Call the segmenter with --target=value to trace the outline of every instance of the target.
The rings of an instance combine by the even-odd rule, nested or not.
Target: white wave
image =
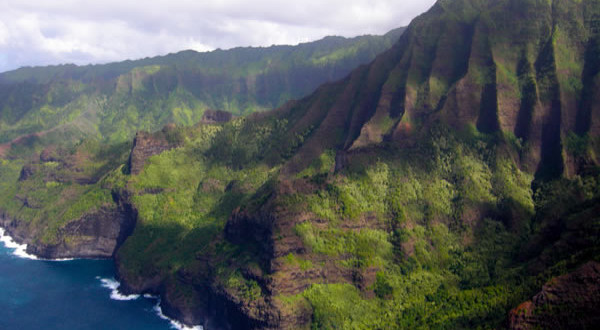
[[[77,259],[75,258],[64,258],[48,259],[38,258],[39,260],[48,261],[54,261],[58,262],[65,261],[72,261]],[[91,260],[95,260],[97,259],[93,259]]]
[[[4,243],[6,248],[13,249],[13,255],[21,258],[33,260],[54,261],[71,261],[75,258],[64,258],[50,259],[40,258],[34,255],[30,254],[26,252],[27,244],[19,244],[15,242],[13,238],[6,233],[5,229],[0,227],[0,242]]]
[[[120,283],[114,279],[100,278],[99,278],[102,284],[102,286],[111,290],[110,298],[114,300],[125,301],[138,299],[140,296],[139,294],[125,295],[119,292],[118,288],[120,287]]]
[[[170,322],[173,329],[182,330],[203,330],[203,327],[199,325],[193,326],[187,326],[180,322],[172,319],[168,317],[162,312],[162,308],[160,306],[160,299],[158,299],[158,301],[154,308],[155,311],[159,317]]]
[[[0,228],[0,240],[6,248],[13,249],[13,255],[23,258],[35,260],[38,259],[35,255],[31,255],[26,252],[27,246],[26,244],[20,244],[16,243],[12,237],[6,234],[5,228]]]
[[[143,298],[151,300],[156,300],[157,302],[153,309],[160,318],[169,321],[173,329],[182,330],[203,330],[202,326],[198,325],[190,327],[185,325],[178,321],[170,318],[164,315],[160,306],[161,301],[159,296],[154,295],[146,293],[147,294],[143,294]],[[125,295],[121,294],[118,290],[120,283],[114,279],[102,278],[98,276],[95,278],[98,279],[102,282],[102,286],[111,290],[111,294],[110,297],[115,300],[134,300],[140,297],[140,295]]]

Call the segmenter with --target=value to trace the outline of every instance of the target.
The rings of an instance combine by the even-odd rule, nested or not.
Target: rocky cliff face
[[[237,208],[229,217],[221,237],[197,254],[192,273],[201,279],[196,287],[210,292],[209,296],[233,316],[232,323],[251,328],[290,328],[307,326],[315,316],[313,306],[299,305],[293,308],[275,297],[296,297],[317,284],[344,283],[357,290],[363,299],[385,299],[385,293],[374,289],[383,270],[380,265],[360,262],[367,245],[352,251],[336,246],[319,254],[313,250],[339,235],[347,238],[346,244],[359,244],[364,233],[381,233],[393,247],[397,259],[404,260],[420,253],[417,239],[401,237],[420,225],[434,231],[437,223],[451,226],[456,222],[474,232],[478,231],[488,217],[515,231],[530,217],[527,201],[522,205],[498,192],[500,185],[490,182],[486,189],[490,192],[454,205],[456,201],[471,193],[468,180],[485,181],[500,171],[502,163],[486,162],[482,176],[468,177],[476,168],[469,168],[462,178],[453,171],[463,165],[440,159],[451,173],[431,189],[438,191],[452,187],[460,191],[448,199],[451,210],[444,215],[434,214],[435,195],[427,203],[421,219],[405,220],[402,210],[381,221],[376,211],[337,217],[333,225],[328,218],[351,212],[340,199],[358,198],[350,193],[333,195],[346,178],[331,175],[346,170],[352,174],[353,168],[395,152],[418,149],[440,124],[459,134],[482,134],[500,141],[495,157],[508,159],[513,173],[521,171],[535,176],[540,182],[577,174],[587,165],[597,164],[599,113],[593,104],[600,87],[596,83],[598,75],[597,52],[599,5],[596,1],[491,1],[456,0],[438,2],[429,12],[415,19],[396,45],[368,65],[359,67],[343,80],[322,86],[309,97],[293,102],[273,112],[248,119],[249,127],[260,127],[261,123],[271,121],[283,124],[274,143],[259,144],[258,159],[269,164],[282,160],[281,174],[269,193],[256,193],[257,205]],[[302,177],[301,173],[329,151],[336,155],[334,165],[319,176]],[[309,208],[297,196],[317,196],[331,204],[341,203],[334,216]],[[233,257],[227,259],[214,250],[231,244],[252,252],[256,258],[247,263]],[[227,266],[240,272],[229,285],[220,278]],[[464,235],[455,240],[476,250],[475,237]],[[476,157],[493,154],[482,140]],[[441,132],[436,149],[448,149],[449,142]],[[243,130],[231,132],[231,139],[245,137]],[[195,313],[206,316],[210,308],[205,305]],[[494,277],[492,268],[475,276]],[[149,283],[158,279],[149,276],[138,283]],[[435,251],[435,242],[420,242]],[[308,228],[308,236],[301,237],[300,228]],[[523,194],[531,194],[528,182]]]
[[[118,207],[114,208],[103,208],[91,214],[86,214],[78,220],[71,222],[65,227],[60,229],[57,235],[59,238],[59,243],[55,244],[32,244],[28,245],[27,252],[41,257],[50,259],[59,258],[111,258],[118,248],[133,231],[135,224],[135,217],[132,213],[131,209],[127,207]]]
[[[122,142],[130,139],[138,129],[155,130],[170,122],[190,126],[200,120],[205,107],[225,109],[237,114],[245,114],[278,106],[291,98],[303,97],[325,82],[341,78],[358,65],[369,62],[380,52],[390,47],[402,32],[401,28],[382,36],[366,36],[349,39],[334,37],[295,46],[276,46],[265,48],[239,48],[200,53],[190,50],[164,56],[140,60],[91,66],[64,65],[47,67],[25,68],[0,74],[0,106],[3,126],[0,132],[0,155],[8,153],[13,140],[13,150],[19,137],[29,136],[41,144],[62,144],[75,143],[82,138],[103,136],[106,142]],[[51,114],[47,112],[48,106],[56,111]]]
[[[167,125],[161,132],[155,133],[138,132],[135,137],[132,150],[128,162],[128,166],[131,174],[135,175],[140,173],[143,169],[146,159],[154,155],[157,155],[165,151],[173,148],[177,146],[178,141],[169,141],[168,138],[176,134],[175,127]]]
[[[369,65],[353,71],[344,81],[324,86],[304,102],[309,104],[294,112],[303,112],[303,118],[296,122],[296,134],[312,126],[316,128],[296,157],[301,167],[327,148],[357,149],[391,140],[404,145],[410,145],[435,122],[441,121],[459,130],[474,126],[483,133],[502,132],[520,144],[519,162],[528,170],[543,178],[552,178],[563,173],[572,174],[577,171],[578,157],[588,163],[597,161],[591,150],[597,149],[599,112],[593,100],[599,88],[595,80],[598,74],[598,5],[593,1],[518,1],[506,0],[493,2],[457,0],[453,1],[438,1],[429,12],[415,19],[397,44]],[[589,135],[590,139],[576,158],[566,149],[573,148],[574,136],[584,137]],[[343,127],[344,134],[332,134]]]
[[[291,120],[287,141],[295,141],[302,135],[302,141],[289,161],[285,163],[282,177],[289,178],[304,169],[327,150],[336,150],[340,160],[339,169],[354,162],[348,154],[366,152],[377,158],[377,148],[393,146],[410,150],[440,122],[459,132],[474,129],[479,132],[499,136],[514,148],[513,160],[523,171],[531,173],[540,181],[581,173],[581,164],[597,164],[598,137],[600,133],[594,123],[600,120],[600,113],[592,101],[600,91],[597,81],[599,4],[594,1],[482,1],[440,1],[427,13],[415,19],[396,45],[369,65],[358,68],[344,80],[323,86],[309,97],[280,109],[274,116]],[[277,206],[280,194],[275,194],[259,211],[234,213],[224,230],[231,241],[240,244],[252,242],[261,246],[270,280],[262,289],[273,294],[298,294],[314,283],[347,282],[360,287],[372,287],[377,269],[367,269],[356,272],[338,266],[341,261],[331,257],[309,260],[322,266],[315,269],[300,271],[275,260],[292,253],[308,258],[306,247],[295,232],[296,225],[307,222],[318,228],[326,221],[312,217],[305,212],[286,212]],[[294,179],[287,183],[283,178],[277,188],[292,196],[321,189]],[[491,213],[484,207],[463,208],[461,216],[474,226]],[[291,314],[279,306],[273,306],[281,316],[271,326],[292,323],[302,319],[301,314]],[[377,225],[365,215],[359,224],[347,229],[360,231]]]
[[[203,115],[201,122],[205,124],[209,124],[226,123],[230,121],[234,118],[232,114],[228,112],[220,110],[206,110]]]
[[[485,224],[514,233],[525,228],[534,211],[530,180],[523,185],[523,176],[532,175],[540,182],[581,173],[585,166],[597,164],[599,113],[594,101],[598,92],[598,21],[600,9],[598,1],[526,1],[506,0],[496,1],[458,0],[438,1],[430,11],[414,20],[395,46],[368,65],[357,68],[343,80],[321,86],[314,94],[270,113],[252,116],[222,136],[223,140],[238,144],[223,154],[233,158],[245,149],[249,130],[262,127],[261,134],[273,137],[273,141],[256,143],[256,150],[236,166],[242,168],[251,160],[282,167],[273,186],[248,198],[256,203],[236,208],[214,240],[197,250],[189,271],[198,282],[177,280],[203,290],[232,316],[231,323],[252,328],[290,328],[307,326],[318,317],[318,306],[289,303],[317,285],[340,284],[357,291],[358,298],[387,304],[392,284],[385,282],[385,272],[399,272],[396,283],[414,268],[422,270],[428,267],[405,262],[419,254],[434,254],[440,242],[439,228],[457,232],[451,240],[466,250],[453,253],[469,255],[459,262],[468,262],[479,243],[493,250],[474,236]],[[353,175],[364,175],[377,159],[388,157],[392,166],[398,155],[416,155],[435,133],[430,155],[445,174],[434,186],[426,187],[428,179],[400,178],[397,184],[412,191],[387,190],[378,198],[385,199],[389,194],[414,195],[416,200],[430,190],[421,214],[406,216],[414,205],[390,206],[383,215],[376,210],[354,210],[361,193],[369,189],[353,181]],[[461,274],[461,285],[474,290],[495,280],[496,260],[491,260]],[[378,242],[392,251],[394,265],[387,268],[367,260],[374,257],[366,253]],[[146,276],[135,277],[131,288],[143,291],[156,286],[163,287],[174,277]],[[450,150],[452,135],[480,136],[453,150],[464,153],[449,155],[439,150]],[[453,300],[445,300],[450,293],[436,282],[436,289],[423,295],[453,305]],[[183,308],[188,318],[210,315],[205,299],[196,311]],[[592,290],[593,274],[581,277],[585,283],[573,291]],[[547,322],[523,311],[524,318],[513,322]],[[139,173],[145,156],[142,152],[132,166],[132,173]],[[548,293],[531,303],[534,308],[552,293],[563,290],[546,287]],[[321,204],[311,210],[303,196],[318,199]],[[488,278],[476,284],[463,284],[467,276]],[[329,152],[335,155],[334,164],[325,164],[321,158]],[[148,155],[166,146],[158,142],[150,145]],[[245,250],[234,256],[227,255],[225,247]],[[315,164],[332,167],[315,176]],[[583,313],[591,312],[583,304],[571,306]],[[428,239],[415,235],[418,226],[428,235]],[[565,322],[573,322],[568,312],[559,317]],[[520,181],[507,192],[505,182]],[[467,317],[453,321],[464,327]],[[502,309],[504,318],[508,309],[495,305],[488,308]],[[563,296],[568,298],[569,284],[565,284]],[[260,126],[270,121],[282,126]],[[219,121],[212,113],[206,121]],[[199,185],[199,193],[211,192]],[[427,159],[414,168],[426,167]],[[585,300],[594,305],[596,297]],[[302,174],[309,167],[313,174]],[[447,196],[434,195],[446,190]],[[582,245],[597,244],[586,240]],[[218,158],[216,152],[206,157]],[[450,310],[447,315],[459,315]]]
[[[361,320],[347,327],[422,326],[426,323],[399,323],[403,315],[425,322],[430,312],[459,327],[478,322],[492,327],[507,312],[506,282],[491,289],[504,266],[512,266],[513,250],[495,250],[528,230],[535,209],[530,185],[534,175],[540,182],[575,174],[597,163],[599,114],[596,105],[598,90],[598,20],[600,9],[598,1],[479,0],[443,0],[413,22],[396,45],[369,64],[359,67],[341,81],[321,86],[314,94],[272,112],[255,115],[214,129],[214,139],[186,151],[176,127],[170,126],[155,134],[138,133],[130,156],[128,184],[146,211],[138,229],[116,257],[124,289],[130,292],[151,292],[162,296],[169,314],[191,324],[215,318],[241,328],[299,328],[332,316],[340,324],[355,315],[354,306],[369,307],[378,320]],[[74,246],[83,253],[106,253],[120,244],[123,231],[116,228],[127,220],[112,209],[103,209],[61,228],[60,244],[35,249],[60,254]],[[512,317],[515,324],[546,324],[542,314],[528,313],[548,301],[557,306],[566,301],[587,313],[585,303],[596,304],[595,296],[578,305],[568,291],[594,293],[596,265],[589,270],[562,278]],[[550,245],[563,252],[565,243],[576,252],[596,243],[597,234],[580,240],[587,216],[558,221],[549,228],[552,242],[536,242],[542,249]],[[169,163],[178,175],[149,187],[139,182],[147,158],[179,146],[168,154],[187,161]],[[206,112],[204,123],[221,123],[231,119],[220,112]],[[36,173],[30,167],[21,172],[24,180]],[[457,306],[471,308],[469,316],[451,308]],[[559,322],[570,322],[567,314],[558,314]],[[166,177],[171,168],[157,166]],[[567,227],[566,238],[554,234]],[[474,296],[481,306],[472,306]]]
[[[593,329],[600,323],[600,316],[597,312],[600,307],[600,264],[596,262],[591,262],[581,267],[573,273],[555,278],[544,285],[541,291],[530,300],[521,304],[510,312],[510,329]]]
[[[115,205],[111,207],[104,207],[86,214],[58,229],[55,242],[51,243],[45,243],[38,238],[39,231],[32,227],[27,222],[14,220],[5,215],[0,216],[0,225],[17,241],[27,245],[27,253],[35,255],[45,259],[76,258],[112,258],[119,247],[132,233],[136,223],[137,213],[126,200],[116,195],[115,200]]]

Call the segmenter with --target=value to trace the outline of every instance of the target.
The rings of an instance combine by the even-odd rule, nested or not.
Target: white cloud
[[[321,38],[327,35],[339,35],[348,37],[365,34],[382,34],[394,28],[407,25],[412,18],[424,11],[433,4],[435,0],[308,0],[289,2],[270,0],[217,0],[213,1],[175,0],[148,0],[143,2],[126,0],[85,1],[67,0],[41,0],[35,1],[3,0],[3,9],[0,13],[0,72],[26,65],[41,65],[65,63],[88,64],[147,57],[188,49],[203,51],[219,48],[225,49],[238,46],[268,46],[274,44],[293,44]]]
[[[1,20],[0,22],[0,46],[1,46],[5,45],[8,41],[10,35],[9,34],[8,28],[6,26]]]

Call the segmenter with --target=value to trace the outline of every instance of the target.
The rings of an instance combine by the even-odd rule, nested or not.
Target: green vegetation
[[[102,145],[94,141],[88,140],[66,149],[56,148],[50,155],[58,160],[53,160],[27,164],[20,160],[0,160],[0,182],[2,186],[2,192],[0,196],[0,204],[4,213],[7,217],[28,223],[32,226],[43,229],[42,233],[38,239],[45,243],[56,243],[58,229],[70,222],[78,219],[85,214],[92,213],[103,207],[113,207],[113,201],[110,190],[112,186],[109,181],[103,180],[109,172],[125,161],[129,146],[125,144],[119,145]]]
[[[153,276],[157,274],[167,276],[194,262],[196,254],[206,249],[208,244],[219,239],[228,217],[234,209],[244,203],[277,172],[277,168],[270,168],[257,162],[242,168],[228,167],[231,155],[227,153],[212,156],[213,141],[217,141],[233,127],[242,129],[244,121],[237,121],[223,126],[206,125],[185,129],[183,146],[149,158],[143,172],[136,176],[127,178],[127,189],[135,193],[131,200],[138,213],[138,222],[134,234],[118,253],[126,266],[125,271],[131,276]]]
[[[505,323],[508,311],[529,299],[552,277],[565,274],[591,259],[600,261],[600,177],[595,153],[600,144],[590,121],[598,70],[593,29],[577,17],[593,14],[588,1],[511,1],[455,0],[437,2],[436,9],[418,18],[407,36],[369,65],[361,67],[342,80],[322,86],[310,96],[272,111],[242,116],[221,124],[196,123],[206,109],[217,108],[244,115],[278,105],[318,77],[332,77],[338,65],[367,52],[368,38],[356,39],[354,46],[334,37],[315,44],[258,50],[244,49],[200,55],[186,52],[162,58],[117,64],[112,72],[108,66],[74,68],[84,79],[57,86],[51,83],[63,72],[58,68],[26,69],[0,76],[12,88],[0,89],[0,142],[34,131],[41,134],[24,137],[0,161],[0,202],[3,214],[39,230],[35,239],[54,244],[62,227],[86,214],[122,201],[138,215],[135,231],[118,250],[119,274],[130,282],[167,290],[196,308],[196,300],[224,299],[253,324],[278,327],[280,322],[311,322],[313,328],[371,329],[420,328],[499,328]],[[138,129],[154,130],[166,122],[176,123],[157,133],[138,135],[150,154],[137,175],[126,164],[131,145],[124,142]],[[91,84],[101,76],[115,88]],[[211,298],[198,298],[200,290],[208,290]],[[48,84],[49,93],[35,82]],[[227,75],[219,69],[227,63]]]
[[[1,211],[9,217],[30,223],[44,233],[38,238],[47,243],[55,243],[57,231],[69,222],[112,203],[111,191],[132,189],[137,195],[132,199],[147,222],[168,222],[178,227],[180,220],[187,234],[199,226],[211,233],[222,229],[226,218],[214,223],[215,213],[222,217],[243,201],[238,200],[263,183],[274,171],[256,162],[248,167],[247,163],[265,151],[266,139],[276,138],[286,131],[287,120],[277,120],[261,126],[253,126],[255,121],[239,119],[224,127],[207,125],[192,126],[200,121],[206,109],[222,109],[240,115],[276,107],[292,98],[306,95],[323,82],[341,77],[358,64],[368,62],[379,52],[389,47],[403,31],[398,30],[381,37],[368,36],[351,39],[330,38],[293,47],[245,48],[207,53],[186,52],[149,59],[86,67],[66,66],[21,69],[0,74],[0,144],[16,139],[2,161],[0,180],[3,186],[0,198]],[[167,123],[188,127],[167,131],[166,141],[176,145],[185,145],[185,150],[177,149],[150,159],[146,171],[131,182],[117,168],[124,163],[131,147],[130,141],[137,130],[155,131]],[[244,137],[234,142],[229,134],[243,127]],[[31,176],[18,180],[22,166],[27,164]],[[48,153],[48,160],[38,161],[39,153]],[[232,193],[223,191],[233,181],[235,188]],[[275,162],[280,160],[281,152],[274,150]],[[287,158],[294,151],[289,148]],[[205,156],[198,155],[210,149]],[[165,203],[170,207],[158,208]]]
[[[313,328],[439,328],[496,327],[505,320],[508,310],[531,297],[541,284],[552,276],[565,273],[567,268],[538,275],[527,273],[525,263],[515,261],[520,249],[537,234],[531,232],[530,226],[535,226],[533,193],[530,187],[534,177],[520,171],[503,151],[505,143],[486,135],[467,133],[455,134],[440,126],[417,148],[380,155],[379,161],[374,163],[357,155],[353,161],[354,167],[328,177],[314,195],[296,196],[293,201],[306,204],[317,219],[327,220],[326,227],[306,221],[295,226],[295,232],[308,250],[305,258],[314,258],[319,255],[337,259],[340,266],[360,271],[375,267],[378,271],[368,289],[375,293],[375,298],[367,298],[363,289],[348,283],[314,284],[293,299],[283,296],[278,298],[300,304],[309,303],[313,311]],[[371,226],[384,226],[387,230],[363,228],[359,230],[344,229],[344,225],[369,216],[375,217]],[[595,181],[586,181],[587,201],[597,195]],[[536,209],[548,209],[544,201],[549,197],[536,197]],[[569,255],[564,253],[550,265],[561,263]],[[545,188],[539,192],[544,195],[556,189]],[[569,196],[574,193],[562,191],[556,196]],[[561,201],[558,205],[568,205],[570,201]],[[478,220],[484,213],[491,216]]]
[[[504,141],[472,131],[453,133],[442,125],[437,127],[416,148],[379,154],[379,161],[373,162],[368,153],[355,155],[349,168],[333,174],[334,159],[332,151],[325,152],[292,178],[319,187],[313,192],[279,196],[277,205],[285,205],[287,210],[308,211],[325,222],[315,223],[311,219],[294,225],[294,232],[307,250],[303,253],[288,253],[282,260],[286,266],[307,271],[329,266],[317,260],[335,260],[336,267],[360,273],[376,269],[376,275],[368,287],[376,298],[366,298],[363,291],[350,283],[314,284],[295,298],[279,297],[296,307],[307,303],[313,309],[315,326],[368,327],[396,327],[429,326],[462,327],[473,324],[489,325],[501,322],[509,309],[528,297],[540,279],[533,277],[523,277],[523,265],[513,262],[534,213],[533,193],[530,188],[533,176],[520,171],[503,151]],[[232,244],[221,237],[231,212],[239,207],[256,213],[265,202],[265,193],[277,186],[278,166],[259,159],[286,160],[283,155],[276,157],[274,147],[281,143],[280,128],[288,123],[277,120],[252,118],[218,126],[203,126],[185,130],[183,146],[149,158],[141,174],[127,178],[119,174],[111,174],[103,180],[126,188],[134,193],[132,201],[139,213],[138,227],[119,252],[123,273],[132,278],[169,277],[196,267],[199,254],[214,259],[220,285],[230,294],[250,303],[265,298],[260,284],[237,270],[240,266],[260,263],[260,249],[247,243]],[[519,215],[525,225],[515,226],[503,217],[507,213]],[[491,218],[476,220],[483,214],[491,214]],[[370,312],[356,314],[357,309]]]
[[[247,280],[238,273],[234,273],[236,274],[228,278],[227,283],[227,287],[233,289],[237,295],[249,301],[254,301],[258,299],[261,295],[261,290],[259,286],[256,281],[252,280]]]
[[[265,48],[243,48],[205,53],[187,51],[160,57],[102,65],[77,67],[72,65],[21,69],[0,74],[0,144],[24,135],[51,131],[62,142],[75,142],[79,139],[92,137],[115,143],[130,140],[137,130],[155,131],[170,122],[188,126],[197,123],[206,109],[220,109],[239,115],[275,108],[292,99],[307,95],[322,83],[341,78],[356,66],[368,62],[395,42],[403,30],[399,29],[382,36],[366,36],[349,39],[329,37],[319,41],[293,46],[276,46]]]
[[[566,138],[566,148],[569,153],[576,157],[586,157],[588,154],[590,146],[590,139],[589,134],[581,137],[571,131]]]
[[[285,257],[285,261],[288,265],[295,266],[299,267],[300,269],[305,271],[306,270],[313,268],[313,263],[309,260],[304,260],[300,258],[296,255],[292,253],[290,253]]]

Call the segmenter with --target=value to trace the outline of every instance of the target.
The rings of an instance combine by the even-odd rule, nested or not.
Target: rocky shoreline
[[[96,210],[85,214],[78,219],[70,222],[57,231],[57,239],[52,242],[41,242],[38,238],[40,229],[32,228],[28,222],[11,218],[0,210],[0,225],[16,242],[27,245],[27,253],[46,259],[82,258],[95,259],[112,258],[118,249],[132,233],[137,221],[137,212],[122,197],[116,198],[113,206],[103,206]]]
[[[166,279],[158,275],[154,277],[133,277],[125,275],[123,262],[118,255],[119,249],[132,234],[138,221],[138,211],[131,201],[131,192],[126,189],[112,189],[112,203],[90,211],[60,227],[50,243],[41,239],[46,229],[23,219],[12,218],[0,208],[0,226],[17,244],[26,245],[25,253],[40,259],[53,260],[76,259],[113,259],[116,271],[115,277],[120,283],[118,291],[125,295],[150,295],[160,299],[161,314],[187,327],[193,327],[200,324],[205,328],[218,329],[247,328],[255,323],[241,310],[243,306],[225,292],[212,284],[210,279],[194,281],[184,275]],[[168,139],[175,128],[168,125],[157,134],[139,132],[136,136],[127,165],[131,174],[138,174],[143,168],[147,158],[176,147],[177,143]],[[200,298],[191,302],[175,295],[176,287],[172,281],[180,281],[193,288],[192,294]],[[218,111],[209,111],[203,120],[210,123],[230,121],[231,116]],[[25,179],[31,174],[29,168],[21,172],[21,179]]]
[[[107,208],[82,216],[79,220],[69,223],[61,232],[62,238],[57,244],[46,244],[38,242],[26,222],[10,218],[4,212],[0,211],[0,226],[4,231],[6,235],[11,237],[15,243],[26,246],[24,252],[36,259],[51,260],[80,259],[113,259],[117,272],[114,277],[121,283],[117,291],[125,295],[140,294],[149,294],[159,299],[160,316],[181,325],[182,329],[195,329],[200,323],[205,330],[207,325],[218,322],[209,322],[200,316],[206,314],[193,311],[188,307],[170,299],[168,291],[160,280],[133,283],[125,277],[119,274],[119,259],[115,257],[118,249],[134,230],[137,219],[137,212],[130,205],[120,198],[118,204],[114,209]],[[74,234],[78,234],[85,238],[75,242],[63,238]],[[230,328],[227,326],[220,326],[215,328]]]

